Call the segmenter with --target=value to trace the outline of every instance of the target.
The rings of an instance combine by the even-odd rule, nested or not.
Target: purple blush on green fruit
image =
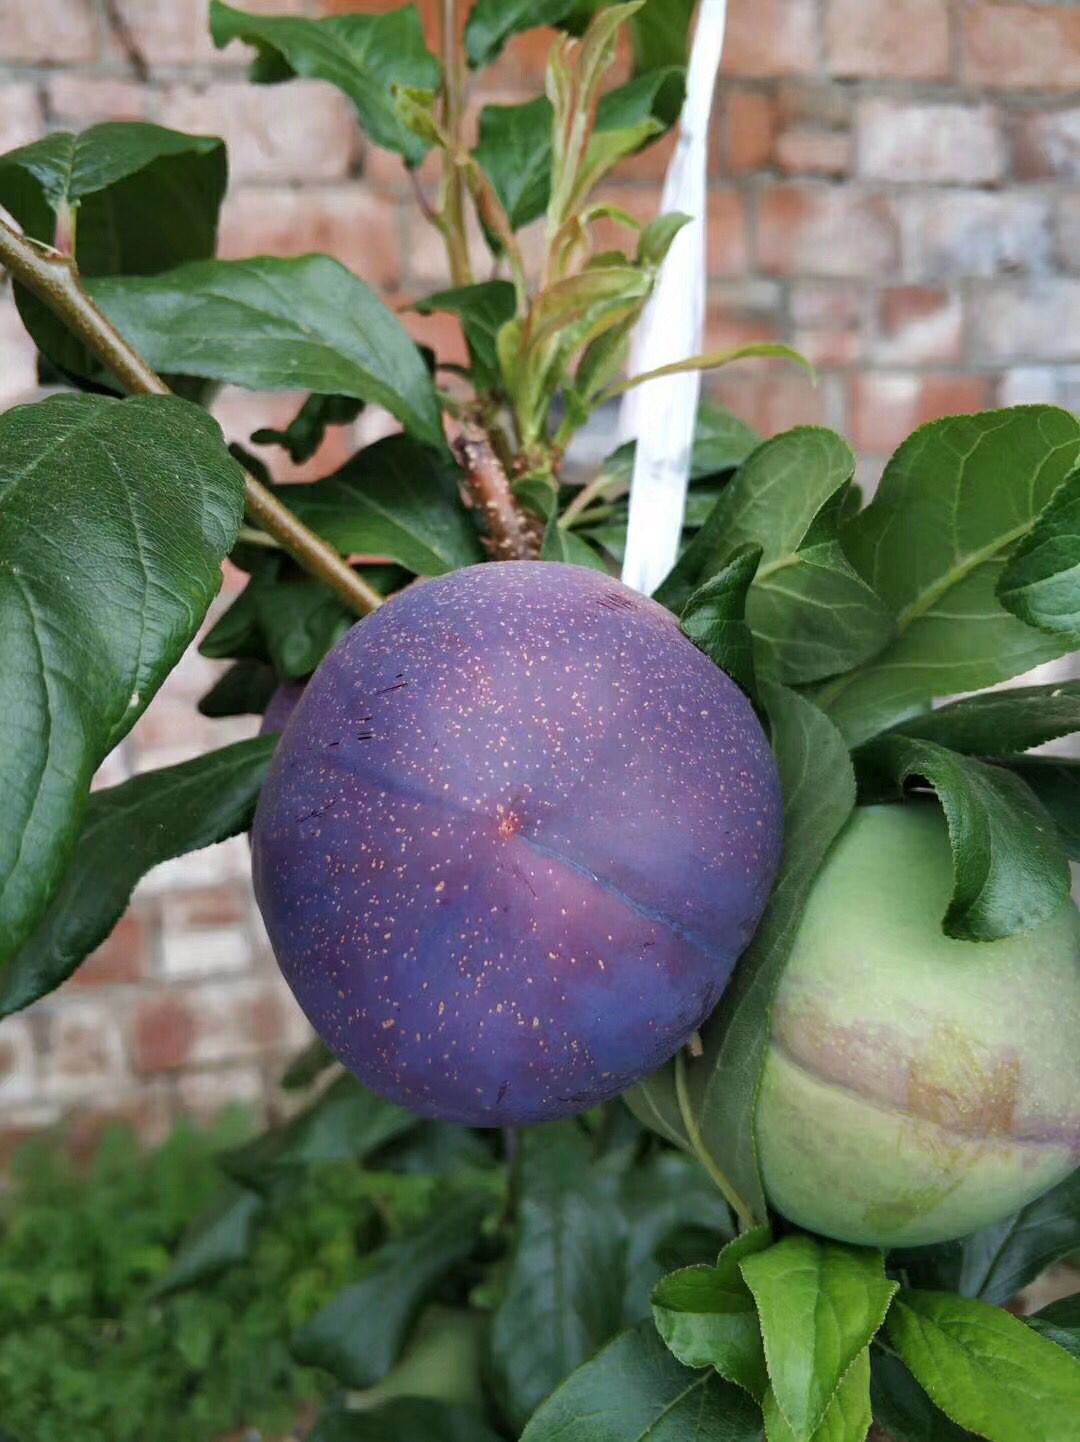
[[[999,1221],[1065,1178],[1080,1162],[1080,915],[1071,899],[1036,929],[993,942],[956,941],[940,928],[952,888],[952,862],[945,820],[937,803],[928,800],[859,809],[830,852],[815,882],[774,1000],[773,1031],[755,1117],[759,1154],[769,1202],[799,1226],[851,1243],[889,1247],[943,1242]]]
[[[709,1015],[758,923],[775,876],[781,846],[782,804],[774,758],[752,708],[733,682],[684,637],[671,613],[600,573],[551,563],[511,562],[474,566],[408,589],[349,632],[308,684],[274,757],[253,830],[255,892],[281,969],[313,1025],[338,1058],[374,1090],[421,1114],[477,1125],[532,1123],[573,1114],[615,1095],[666,1061]]]

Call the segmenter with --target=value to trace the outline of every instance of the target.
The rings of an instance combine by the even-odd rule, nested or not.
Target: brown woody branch
[[[137,351],[128,344],[84,289],[73,260],[20,234],[0,219],[0,263],[18,281],[40,298],[131,394],[169,395],[169,388]],[[339,553],[308,528],[259,481],[245,471],[245,502],[248,516],[272,536],[305,569],[334,590],[349,607],[363,616],[383,603],[379,593],[351,569]]]
[[[515,499],[506,471],[484,429],[474,421],[466,420],[452,446],[464,473],[465,503],[479,509],[483,518],[487,547],[494,560],[536,559],[540,552],[542,529],[539,521],[526,514]]]

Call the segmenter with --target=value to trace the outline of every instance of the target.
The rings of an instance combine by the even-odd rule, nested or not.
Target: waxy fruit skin
[[[775,762],[750,704],[735,684],[683,635],[673,615],[601,573],[556,563],[506,562],[476,566],[409,588],[351,630],[310,680],[281,739],[252,831],[257,898],[282,971],[315,1028],[337,1057],[374,1091],[424,1115],[485,1126],[538,1122],[573,1114],[615,1095],[666,1061],[710,1013],[759,921],[775,876],[781,846],[782,804]]]
[[[816,880],[775,998],[772,1035],[756,1117],[760,1161],[770,1203],[798,1225],[840,1240],[881,1247],[919,1245],[956,1238],[1006,1217],[1064,1178],[1080,1163],[1080,914],[1071,899],[1037,929],[994,942],[956,941],[940,929],[954,880],[945,816],[930,799],[860,809],[837,841]]]

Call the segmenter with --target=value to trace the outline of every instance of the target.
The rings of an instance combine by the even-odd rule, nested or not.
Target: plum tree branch
[[[463,486],[468,503],[479,508],[483,518],[487,544],[494,560],[536,559],[540,549],[540,536],[538,529],[524,513],[515,500],[506,471],[486,431],[476,421],[466,420],[452,446],[464,473]]]
[[[451,153],[443,153],[444,191],[442,206],[442,225],[454,285],[460,287],[472,284],[473,278],[465,220],[465,182],[461,169],[455,162]],[[454,151],[460,148],[464,112],[465,90],[456,0],[442,0],[442,40],[444,71],[443,108],[442,120]]]
[[[0,265],[42,300],[131,394],[169,395],[169,387],[117,330],[84,289],[73,259],[24,236],[0,219]],[[307,571],[325,583],[352,609],[363,616],[383,603],[379,593],[352,570],[335,550],[300,521],[267,487],[245,471],[245,503],[248,516],[270,535]]]

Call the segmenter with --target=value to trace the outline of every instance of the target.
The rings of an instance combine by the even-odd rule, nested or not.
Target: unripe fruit
[[[255,890],[281,968],[316,1030],[340,1059],[374,1090],[424,1115],[481,1125],[535,1122],[579,1112],[621,1091],[670,1057],[710,1012],[758,922],[774,878],[780,846],[781,801],[774,759],[750,705],[734,684],[683,636],[671,614],[604,575],[555,563],[485,563],[406,590],[350,632],[309,682],[274,757],[253,830]]]
[[[757,1114],[760,1159],[769,1200],[780,1212],[803,1227],[849,1242],[879,1246],[917,1245],[955,1238],[1003,1218],[1061,1180],[1080,1162],[1080,913],[1070,900],[1036,930],[987,944],[952,940],[940,930],[953,882],[950,849],[942,810],[929,800],[859,810],[834,846],[811,892],[774,1004],[772,1042],[766,1061]]]

